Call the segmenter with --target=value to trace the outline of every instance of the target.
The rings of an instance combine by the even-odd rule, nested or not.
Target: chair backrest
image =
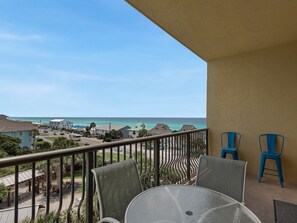
[[[142,188],[135,161],[132,159],[128,159],[130,160],[123,161],[109,165],[93,169],[92,170],[95,178],[96,184],[96,191],[97,191],[99,200],[100,218],[101,219],[105,217],[111,217],[123,222],[125,211],[131,200],[137,195],[142,192]]]
[[[216,157],[211,156],[201,155],[199,159],[198,171],[196,181],[196,186],[200,186],[214,190],[222,193],[231,197],[240,202],[244,202],[245,181],[246,175],[246,168],[247,162]]]
[[[281,154],[283,149],[284,141],[284,136],[277,134],[261,134],[259,137],[259,143],[261,152],[266,152],[270,154],[274,154],[277,153]]]
[[[234,132],[223,132],[221,135],[221,146],[224,147],[225,147],[224,139],[226,136],[227,140],[227,147],[232,148],[236,148],[238,149],[240,145],[241,135],[240,133]]]

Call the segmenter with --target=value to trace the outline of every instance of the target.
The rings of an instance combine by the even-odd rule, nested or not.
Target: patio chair
[[[278,175],[269,173],[266,174],[274,175],[279,177],[279,182],[281,186],[282,187],[283,187],[283,183],[284,181],[282,171],[282,167],[281,158],[284,142],[284,136],[277,134],[263,134],[259,136],[259,141],[260,149],[261,153],[260,168],[258,179],[259,182],[261,182],[261,178],[262,178],[265,171],[266,170],[272,171],[274,172],[278,172]],[[267,159],[274,159],[276,163],[277,170],[273,169],[265,168],[266,160]]]
[[[132,199],[137,195],[142,192],[141,184],[137,169],[136,162],[132,159],[127,160],[123,161],[117,163],[97,168],[92,169],[95,179],[96,185],[96,189],[98,196],[99,202],[100,218],[100,222],[114,222],[118,223],[124,221],[125,212],[127,207]]]
[[[221,135],[221,158],[226,158],[226,156],[229,152],[230,155],[231,153],[234,160],[238,160],[238,150],[240,145],[241,135],[240,133],[234,132],[223,132]]]
[[[244,202],[245,183],[246,173],[246,169],[247,161],[241,161],[229,159],[225,159],[217,157],[202,155],[199,157],[198,171],[195,185],[211,189],[222,193],[240,202]]]

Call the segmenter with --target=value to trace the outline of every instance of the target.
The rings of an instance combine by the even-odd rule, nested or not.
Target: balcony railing
[[[202,154],[208,154],[208,129],[200,129],[188,131],[147,137],[89,146],[64,149],[6,158],[0,160],[0,168],[5,168],[14,166],[15,170],[14,177],[14,222],[18,222],[19,214],[19,176],[20,168],[24,165],[32,167],[32,177],[30,184],[32,188],[31,193],[31,221],[34,221],[36,214],[35,206],[36,204],[36,191],[39,190],[39,182],[37,183],[35,178],[36,170],[43,170],[45,173],[44,184],[45,207],[44,214],[45,220],[54,213],[56,222],[61,221],[61,215],[64,214],[64,221],[70,222],[73,215],[82,222],[86,222],[90,223],[95,221],[93,210],[98,208],[94,201],[95,184],[91,170],[92,168],[117,162],[131,158],[136,160],[144,189],[164,184],[184,184],[192,182],[195,177],[198,164],[198,157]],[[74,208],[75,198],[75,186],[78,172],[81,185],[81,198]],[[55,209],[51,207],[51,202],[54,192],[58,199],[58,205]],[[63,208],[63,196],[67,193],[69,205]],[[64,183],[66,174],[70,176],[70,181],[66,187]],[[57,179],[53,180],[53,171]]]

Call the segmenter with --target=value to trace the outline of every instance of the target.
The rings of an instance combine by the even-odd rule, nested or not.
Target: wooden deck
[[[258,183],[256,175],[247,175],[246,185],[245,202],[247,207],[254,212],[263,223],[274,223],[274,212],[273,199],[279,200],[295,204],[297,204],[297,185],[287,183],[285,180],[284,184],[284,188],[281,188],[278,181],[278,178],[264,175],[261,183]]]

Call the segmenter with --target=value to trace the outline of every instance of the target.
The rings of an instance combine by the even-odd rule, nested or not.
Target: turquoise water
[[[48,124],[49,121],[53,119],[63,119],[71,121],[75,126],[88,126],[91,122],[95,122],[97,127],[104,124],[109,124],[109,123],[117,125],[127,125],[133,127],[138,123],[145,123],[148,129],[152,128],[158,123],[166,124],[173,130],[179,130],[182,126],[184,124],[194,125],[197,128],[206,128],[206,118],[119,118],[121,117],[115,118],[111,118],[105,117],[107,118],[89,117],[11,117],[10,119],[26,121],[38,122],[39,123]]]

